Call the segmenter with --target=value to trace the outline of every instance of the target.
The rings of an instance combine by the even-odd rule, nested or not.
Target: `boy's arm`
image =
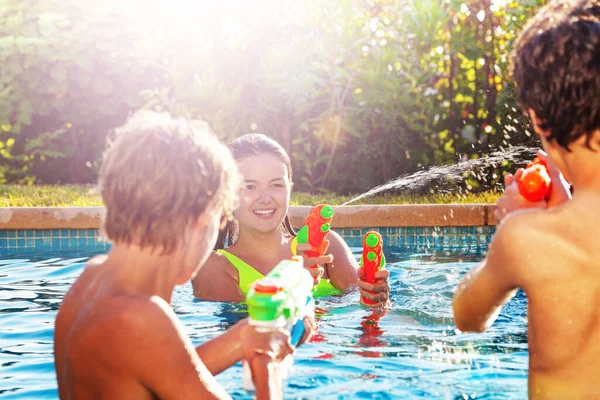
[[[482,332],[494,322],[501,309],[516,293],[517,289],[521,284],[518,269],[524,267],[519,262],[517,243],[522,242],[519,223],[516,218],[508,218],[498,228],[490,246],[487,257],[478,265],[472,269],[464,276],[455,293],[453,301],[454,323],[460,331]]]
[[[248,320],[244,319],[236,324],[221,335],[196,347],[196,352],[204,364],[213,375],[218,374],[236,363],[242,358],[242,350],[240,338],[240,334],[244,327],[248,325]]]

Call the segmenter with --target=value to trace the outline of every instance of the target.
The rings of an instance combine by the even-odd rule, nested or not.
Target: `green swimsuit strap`
[[[248,292],[251,284],[260,279],[264,278],[264,275],[259,272],[248,264],[236,256],[230,253],[223,249],[220,249],[216,251],[226,257],[229,262],[235,267],[238,272],[239,276],[239,287],[245,297]]]
[[[223,249],[220,249],[216,251],[224,256],[228,259],[228,261],[237,269],[239,276],[239,287],[245,297],[248,292],[251,284],[260,279],[264,278],[264,275],[259,272],[247,263],[231,253]],[[334,287],[329,280],[322,279],[318,285],[313,289],[313,295],[315,298],[328,296],[342,293],[344,292]]]

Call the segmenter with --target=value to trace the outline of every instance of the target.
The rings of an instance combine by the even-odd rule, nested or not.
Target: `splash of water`
[[[436,179],[444,177],[456,180],[461,179],[464,172],[482,166],[489,165],[493,166],[504,161],[511,161],[517,163],[530,159],[536,150],[525,146],[515,146],[509,148],[494,152],[478,159],[470,160],[451,165],[443,166],[436,166],[409,174],[401,176],[385,184],[373,188],[365,192],[346,202],[339,207],[345,206],[368,196],[374,195],[388,190],[406,188],[414,189],[422,186]]]

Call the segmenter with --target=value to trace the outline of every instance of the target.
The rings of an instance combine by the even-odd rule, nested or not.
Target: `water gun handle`
[[[542,160],[536,157],[525,168],[518,182],[519,193],[529,201],[533,202],[537,202],[545,199],[549,196],[551,188],[551,179],[549,175],[546,163]]]
[[[367,232],[363,240],[363,249],[360,264],[363,268],[365,273],[365,280],[370,283],[375,283],[376,279],[375,275],[377,271],[385,267],[385,256],[382,249],[383,245],[383,241],[381,235],[375,231]],[[362,300],[364,304],[371,305],[376,304],[376,302],[363,297]]]
[[[324,238],[330,230],[333,213],[333,208],[325,203],[314,207],[309,214],[306,220],[306,224],[298,232],[296,237],[292,242],[291,248],[293,253],[296,254],[296,248],[297,244],[310,244],[311,250],[306,251],[305,255],[310,258],[322,256],[326,249],[327,243]],[[318,265],[313,265],[309,268],[316,268]]]
[[[305,331],[304,318],[299,318],[295,325],[291,328],[290,332],[291,340],[292,345],[297,346]],[[305,315],[314,314],[315,303],[312,297],[308,297],[307,302]]]

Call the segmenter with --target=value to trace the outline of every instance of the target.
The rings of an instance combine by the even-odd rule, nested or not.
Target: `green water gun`
[[[314,312],[314,302],[312,297],[313,279],[309,272],[303,267],[303,259],[299,256],[295,256],[288,260],[283,260],[268,274],[263,278],[253,283],[247,295],[246,300],[248,306],[249,322],[259,331],[266,332],[284,329],[290,331],[292,345],[297,345],[304,332],[304,317]],[[288,358],[274,368],[278,379],[284,380],[293,361],[292,357]],[[251,377],[251,372],[248,366],[244,364],[243,377],[244,389],[249,390],[255,390]]]

